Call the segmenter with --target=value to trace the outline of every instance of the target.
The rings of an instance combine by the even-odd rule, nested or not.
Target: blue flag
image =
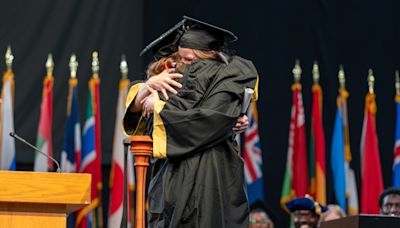
[[[257,111],[255,103],[253,102],[250,107],[248,111],[247,115],[249,119],[249,127],[246,129],[244,137],[244,149],[245,173],[245,177],[247,188],[249,200],[250,205],[257,200],[264,200],[263,178],[262,165],[262,153],[260,145],[260,141],[258,129],[257,116]]]
[[[346,187],[345,164],[345,149],[343,124],[343,120],[341,112],[338,107],[336,114],[333,136],[332,140],[331,157],[331,165],[333,176],[334,184],[334,188],[336,199],[341,208],[347,209],[346,202]]]
[[[393,173],[392,181],[393,185],[393,187],[400,188],[400,98],[396,97],[396,107],[397,111],[396,122],[395,144],[394,151]]]
[[[69,92],[67,110],[67,121],[64,133],[64,143],[63,150],[61,154],[61,165],[63,172],[67,172],[74,173],[79,172],[80,163],[81,155],[81,131],[79,118],[77,94],[77,79],[72,78],[69,82]]]

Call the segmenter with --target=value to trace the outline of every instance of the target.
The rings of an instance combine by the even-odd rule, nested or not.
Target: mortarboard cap
[[[179,46],[183,48],[188,48],[201,50],[205,51],[209,51],[213,50],[215,51],[219,51],[228,43],[236,41],[238,38],[230,31],[210,24],[190,17],[185,16],[182,18],[186,19],[185,24],[185,31],[181,38],[179,42]]]
[[[318,202],[313,200],[310,196],[306,196],[306,197],[295,199],[291,201],[286,203],[287,208],[291,211],[289,212],[294,212],[300,210],[307,210],[311,211],[316,214],[320,215],[322,213],[327,211],[327,207],[326,207],[322,205]]]
[[[228,43],[236,41],[237,37],[231,32],[227,30],[207,23],[190,17],[184,16],[182,20],[160,36],[149,44],[141,51],[140,56],[150,51],[156,60],[166,56],[167,56],[177,51],[178,46],[185,48],[197,49],[199,50],[208,51],[212,50],[219,51]]]
[[[187,19],[183,19],[167,31],[165,32],[156,39],[149,44],[141,51],[140,56],[150,51],[156,60],[169,55],[177,51],[177,48],[179,40],[183,32],[182,28],[183,28],[185,20]]]

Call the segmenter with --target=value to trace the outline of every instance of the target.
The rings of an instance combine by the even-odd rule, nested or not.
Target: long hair
[[[180,62],[180,58],[178,52],[176,52],[166,57],[163,57],[156,61],[149,64],[146,71],[147,78],[149,78],[155,75],[157,75],[161,73],[163,71],[170,68],[175,68],[178,63]]]
[[[166,69],[171,68],[175,68],[181,65],[180,59],[181,59],[178,52],[174,52],[174,53],[166,57],[163,57],[156,61],[149,64],[146,71],[147,78],[154,76],[159,74]],[[219,60],[225,63],[227,63],[227,56],[226,56],[220,52],[214,51],[206,51],[194,49],[192,49],[195,55],[198,59],[210,59]]]

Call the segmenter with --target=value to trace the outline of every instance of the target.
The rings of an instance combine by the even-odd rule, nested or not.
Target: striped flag
[[[312,88],[313,94],[312,112],[311,121],[311,128],[312,126],[311,134],[310,157],[310,182],[311,186],[310,191],[311,195],[319,202],[324,205],[326,204],[326,185],[325,150],[325,137],[323,128],[322,115],[322,90],[319,84],[315,83]]]
[[[256,104],[255,102],[252,102],[250,107],[247,113],[249,120],[249,127],[245,130],[244,137],[244,155],[243,153],[245,164],[244,168],[245,177],[248,193],[249,200],[249,204],[253,203],[257,200],[263,200],[264,198],[263,178],[262,165],[262,154],[258,129],[258,116]]]
[[[372,85],[370,86],[370,90],[365,99],[365,109],[361,143],[361,169],[362,173],[361,198],[361,213],[372,214],[379,214],[380,208],[379,209],[378,199],[380,194],[383,190],[383,183],[380,159],[375,119],[377,107],[376,108],[375,96]],[[369,78],[373,77],[370,69]]]
[[[124,147],[122,143],[124,136],[122,129],[122,121],[125,109],[125,103],[127,94],[127,90],[130,82],[128,79],[121,79],[119,85],[119,94],[116,112],[116,119],[115,123],[114,136],[112,160],[112,166],[110,176],[110,201],[109,214],[108,227],[120,227],[121,225],[123,210],[123,197],[124,189],[123,191],[124,181]],[[128,227],[132,227],[132,216],[133,212],[132,207],[132,196],[135,186],[134,179],[132,154],[128,151],[127,170],[128,185],[127,188],[129,205],[128,210],[129,219],[128,222]]]
[[[293,90],[290,128],[288,144],[287,160],[281,199],[281,203],[282,207],[286,208],[285,203],[295,198],[304,197],[304,195],[309,193],[309,185],[306,143],[305,124],[305,119],[301,89],[301,85],[299,82],[295,82],[292,86],[292,92]]]
[[[16,170],[16,162],[15,153],[16,155],[15,147],[15,143],[14,138],[10,137],[9,134],[10,132],[14,132],[14,124],[13,109],[14,93],[14,75],[10,67],[3,76],[3,84],[1,98],[2,96],[1,113],[1,123],[2,127],[1,132],[1,146],[0,157],[1,163],[0,170]]]
[[[332,141],[331,154],[331,163],[334,186],[334,190],[337,202],[349,215],[357,215],[359,210],[358,205],[358,195],[355,174],[350,165],[352,158],[350,147],[348,119],[347,116],[347,99],[349,95],[344,86],[344,80],[337,98],[337,108]],[[344,79],[344,73],[342,69],[339,73],[343,75],[343,81]]]
[[[80,172],[92,174],[91,197],[91,204],[80,210],[77,216],[76,223],[78,227],[98,227],[102,225],[102,214],[100,201],[102,184],[101,179],[101,163],[99,142],[100,138],[99,132],[100,128],[99,115],[99,86],[100,82],[99,78],[94,76],[90,79],[89,84],[87,111],[83,132],[82,157]]]
[[[81,155],[81,130],[79,118],[78,105],[78,93],[77,88],[78,80],[75,78],[69,78],[69,90],[67,108],[67,121],[64,133],[64,146],[61,155],[61,166],[64,172],[74,173],[79,172],[80,167]]]
[[[61,166],[64,172],[74,173],[79,172],[81,157],[81,130],[79,118],[78,105],[78,93],[77,88],[78,80],[74,77],[69,78],[69,90],[67,106],[67,119],[66,126],[64,132],[64,144],[63,149],[61,155]],[[76,218],[76,213],[70,213],[67,218],[67,227],[75,227]]]
[[[52,106],[53,98],[53,90],[54,78],[52,75],[51,71],[48,71],[48,75],[44,78],[43,84],[41,110],[37,138],[36,143],[36,147],[41,151],[51,157],[53,157],[52,136],[52,124],[53,104]],[[54,165],[52,160],[44,156],[36,151],[34,165],[34,171],[38,171],[45,172],[54,170]],[[51,57],[50,55],[49,55],[48,63]]]
[[[396,104],[396,129],[395,138],[394,153],[393,170],[393,174],[392,181],[393,187],[400,188],[400,91],[396,91],[397,94],[395,98]],[[398,74],[398,72],[396,72],[396,84],[397,90],[400,90],[400,84]]]

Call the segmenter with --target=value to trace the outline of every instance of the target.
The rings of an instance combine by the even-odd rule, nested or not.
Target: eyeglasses
[[[269,223],[269,221],[267,220],[261,220],[257,221],[256,219],[250,219],[249,222],[251,224],[259,224],[268,225]]]
[[[392,208],[396,209],[400,209],[400,203],[387,203],[383,205],[383,209],[388,210],[390,210]]]

